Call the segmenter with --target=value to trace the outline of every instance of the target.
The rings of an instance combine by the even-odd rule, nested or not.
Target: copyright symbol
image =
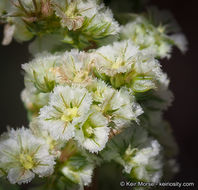
[[[122,188],[125,184],[125,182],[123,181],[122,182],[121,180],[120,185]]]

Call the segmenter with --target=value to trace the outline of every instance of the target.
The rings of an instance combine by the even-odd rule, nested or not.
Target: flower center
[[[32,169],[33,168],[34,164],[33,160],[31,156],[26,154],[20,154],[19,156],[20,162],[25,169]]]
[[[124,63],[124,62],[122,58],[120,57],[118,57],[114,63],[113,62],[112,69],[117,69],[125,64]]]
[[[104,98],[103,96],[104,92],[104,90],[102,89],[98,89],[94,92],[93,97],[98,100],[99,99],[100,100]]]
[[[86,71],[82,71],[84,72],[80,72],[77,74],[76,75],[73,80],[74,82],[79,83],[83,82],[84,81],[88,78],[88,74],[90,74]]]
[[[62,114],[61,120],[66,121],[64,122],[69,122],[73,120],[73,118],[78,116],[78,108],[76,107],[72,107],[74,108],[68,108],[64,114],[63,116]]]
[[[94,133],[94,129],[88,124],[85,124],[83,127],[83,131],[85,136],[89,138],[91,138],[92,137]]]

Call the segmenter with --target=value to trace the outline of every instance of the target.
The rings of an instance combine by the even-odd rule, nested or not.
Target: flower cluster
[[[156,88],[157,83],[163,75],[161,70],[160,65],[157,61],[152,55],[152,54],[141,51],[139,47],[134,45],[131,40],[116,42],[112,45],[100,47],[96,52],[96,71],[98,76],[105,79],[110,81],[111,85],[115,88],[119,88],[123,86],[126,86],[130,88],[135,92],[144,92]],[[112,49],[113,46],[113,51]]]
[[[184,35],[181,33],[177,23],[174,20],[169,12],[159,10],[155,7],[151,7],[146,14],[140,15],[129,15],[129,22],[122,27],[120,34],[122,39],[130,39],[143,50],[147,51],[151,51],[156,57],[163,58],[170,58],[170,54],[172,49],[172,46],[175,45],[184,53],[186,52],[187,48],[187,41]]]
[[[152,139],[148,137],[148,133],[142,128],[138,126],[134,127],[130,130],[126,129],[122,134],[118,135],[108,143],[106,148],[101,152],[102,157],[108,161],[114,160],[120,164],[124,167],[123,171],[130,175],[133,180],[148,182],[158,182],[161,177],[163,164],[162,163],[161,147],[158,141]]]
[[[28,112],[29,128],[10,129],[0,137],[0,176],[8,179],[11,184],[29,183],[35,176],[48,178],[51,182],[45,184],[44,189],[73,189],[77,187],[81,189],[91,183],[95,168],[107,162],[114,162],[122,167],[123,171],[131,181],[159,182],[161,178],[173,175],[178,169],[175,159],[178,149],[169,125],[163,118],[163,113],[172,103],[173,95],[169,88],[169,80],[167,76],[162,70],[159,58],[170,57],[171,47],[175,45],[180,48],[182,52],[186,52],[186,39],[177,29],[169,30],[174,24],[165,25],[163,21],[155,9],[148,13],[140,14],[128,14],[123,26],[119,26],[118,22],[114,20],[112,13],[109,8],[95,0],[15,0],[11,1],[1,0],[0,5],[0,17],[5,26],[3,44],[9,44],[13,37],[18,41],[25,41],[35,38],[28,48],[34,55],[31,61],[22,65],[25,87],[21,94],[21,98]]]
[[[4,45],[8,44],[12,41],[12,36],[18,41],[27,41],[31,39],[35,36],[38,36],[31,46],[39,48],[36,50],[32,48],[32,53],[47,49],[53,51],[65,46],[68,45],[82,49],[103,44],[109,42],[108,38],[112,39],[115,38],[119,31],[119,25],[114,19],[110,9],[106,8],[103,4],[99,5],[96,0],[62,0],[64,1],[56,0],[16,0],[12,2],[11,0],[2,0],[0,7],[0,16],[2,16],[2,20],[7,23],[5,30],[5,36],[3,42]],[[45,44],[47,41],[49,44]]]
[[[166,76],[162,71],[158,62],[152,54],[142,50],[131,41],[126,41],[116,42],[111,45],[105,46],[90,52],[79,51],[74,49],[66,52],[53,55],[47,53],[39,54],[31,62],[21,65],[25,72],[25,88],[22,93],[22,99],[29,113],[30,119],[30,129],[26,130],[33,136],[31,140],[37,142],[37,138],[41,140],[48,147],[45,151],[52,159],[51,164],[48,166],[53,168],[56,159],[63,161],[61,168],[62,174],[74,182],[83,185],[89,185],[94,166],[87,161],[83,166],[82,170],[78,170],[73,166],[67,164],[73,164],[73,159],[85,159],[87,154],[102,152],[105,161],[110,155],[119,154],[120,150],[125,148],[125,154],[115,157],[120,164],[124,166],[124,171],[138,180],[159,181],[162,171],[162,167],[160,149],[160,144],[155,140],[149,140],[150,138],[146,132],[136,132],[142,129],[136,124],[141,123],[145,128],[153,129],[144,124],[144,115],[149,114],[150,105],[156,106],[159,109],[163,110],[166,104],[168,98],[164,98],[165,105],[150,97],[156,97],[157,100],[162,99],[160,95],[161,86],[167,91],[169,81]],[[38,166],[40,162],[34,159],[34,151],[40,150],[40,145],[32,149],[24,153],[19,141],[26,142],[26,137],[20,136],[17,150],[16,160],[26,169],[37,174],[34,168]],[[128,147],[123,147],[111,148],[116,141],[121,142],[121,137],[125,142],[126,130],[133,135],[138,139],[142,135],[145,142],[140,142],[137,144],[124,143]],[[11,183],[21,183],[29,181],[34,177],[32,172],[31,178],[25,175],[22,179],[12,179],[9,174],[9,170],[5,166],[7,162],[4,157],[1,159],[2,167],[2,171],[4,171]],[[13,140],[10,135],[6,135],[9,136],[1,141],[3,145]],[[16,170],[17,165],[11,165],[10,171]],[[12,152],[12,147],[8,147],[6,151]],[[147,99],[140,99],[148,93]],[[0,151],[5,152],[5,147],[2,146]],[[154,174],[145,168],[151,168]],[[159,143],[161,138],[163,136],[159,134]],[[38,176],[45,176],[46,172]],[[75,149],[71,148],[74,143]],[[5,154],[1,154],[7,156],[11,153]],[[143,116],[139,117],[145,111]],[[145,147],[142,145],[150,145]],[[45,158],[41,161],[45,162]],[[130,129],[129,131],[124,128]]]
[[[136,101],[132,90],[125,87],[118,89],[113,88],[107,81],[104,81],[95,77],[94,70],[97,70],[96,61],[97,52],[88,53],[84,52],[80,52],[76,50],[56,55],[40,55],[29,63],[23,65],[22,67],[25,71],[25,83],[26,87],[22,93],[22,98],[29,112],[32,113],[31,118],[38,120],[39,124],[43,131],[47,131],[50,136],[55,140],[62,140],[67,141],[72,138],[76,139],[80,145],[91,152],[98,152],[104,148],[111,130],[116,130],[119,132],[129,123],[133,120],[137,122],[138,121],[138,117],[143,111],[142,109]],[[28,96],[30,93],[35,99]],[[38,109],[32,109],[33,105]]]

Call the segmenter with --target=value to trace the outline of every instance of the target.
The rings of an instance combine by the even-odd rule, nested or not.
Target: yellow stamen
[[[124,65],[123,59],[120,57],[119,56],[113,64],[112,67],[114,69],[118,69],[120,67]]]
[[[33,160],[31,156],[26,154],[20,154],[19,157],[20,162],[25,169],[32,169],[34,165],[34,164]]]
[[[63,116],[62,114],[61,120],[66,121],[64,122],[69,122],[73,120],[73,118],[78,116],[78,108],[76,107],[72,107],[74,108],[69,108],[67,109],[65,114]]]

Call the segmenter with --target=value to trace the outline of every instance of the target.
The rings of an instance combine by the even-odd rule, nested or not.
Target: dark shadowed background
[[[180,25],[189,42],[189,49],[186,55],[181,55],[178,50],[174,49],[173,55],[171,59],[162,61],[163,68],[168,74],[171,80],[170,88],[174,92],[175,100],[171,108],[166,113],[166,117],[172,125],[174,135],[179,145],[180,153],[178,157],[178,161],[180,165],[180,172],[178,173],[173,181],[190,182],[194,182],[198,185],[198,120],[198,84],[197,86],[198,78],[198,12],[196,4],[196,0],[150,0],[151,4],[157,5],[160,9],[167,9],[171,11]],[[26,112],[20,99],[20,95],[21,91],[24,87],[21,65],[31,59],[30,55],[28,53],[28,48],[27,43],[19,44],[13,41],[10,45],[4,47],[0,45],[0,123],[0,129],[1,133],[6,130],[6,126],[18,127],[25,126],[28,124],[26,116]],[[0,40],[2,40],[2,25],[0,28]],[[194,188],[186,188],[190,190]]]

